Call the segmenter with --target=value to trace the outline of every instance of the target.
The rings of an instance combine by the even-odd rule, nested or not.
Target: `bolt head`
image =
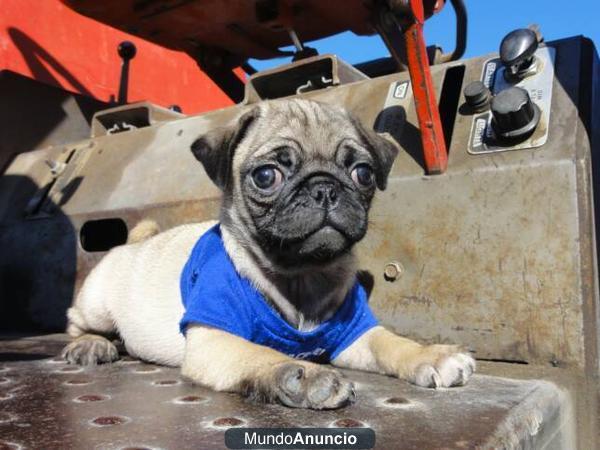
[[[402,274],[404,270],[401,264],[397,261],[392,261],[387,263],[384,269],[384,278],[388,281],[394,281],[398,279]]]

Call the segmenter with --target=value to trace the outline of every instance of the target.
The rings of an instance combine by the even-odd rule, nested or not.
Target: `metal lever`
[[[117,102],[120,104],[126,104],[128,95],[130,61],[135,57],[137,50],[135,44],[129,41],[122,41],[118,47],[118,53],[122,60],[121,70]]]
[[[423,0],[410,0],[409,6],[413,18],[403,29],[406,46],[407,62],[412,83],[414,100],[421,134],[425,166],[428,174],[439,174],[445,172],[447,165],[447,151],[439,111],[436,100],[429,64],[423,32],[425,18]]]
[[[466,8],[463,0],[450,0],[454,10],[456,18],[456,41],[454,50],[451,52],[439,55],[435,60],[435,64],[458,60],[464,55],[466,49],[467,33],[467,24],[468,20]]]

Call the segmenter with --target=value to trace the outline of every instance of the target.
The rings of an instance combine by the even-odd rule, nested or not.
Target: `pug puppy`
[[[376,189],[384,190],[397,150],[395,145],[362,125],[343,108],[305,100],[295,99],[264,102],[251,108],[231,125],[208,132],[193,143],[191,151],[223,194],[220,222],[183,225],[146,239],[154,230],[145,222],[131,231],[136,243],[112,249],[87,277],[73,307],[68,310],[68,333],[75,338],[62,352],[68,362],[87,365],[118,360],[117,348],[105,336],[117,332],[129,353],[149,362],[182,367],[182,374],[194,382],[219,391],[237,392],[259,401],[278,402],[291,407],[320,409],[340,407],[355,399],[353,384],[338,371],[320,363],[394,376],[424,387],[447,387],[465,384],[476,367],[472,356],[455,346],[420,344],[397,335],[378,325],[366,302],[366,293],[356,278],[356,265],[351,249],[367,232],[369,208]]]

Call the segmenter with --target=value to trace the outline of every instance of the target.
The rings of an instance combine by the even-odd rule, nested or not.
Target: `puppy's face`
[[[366,234],[370,204],[377,187],[383,189],[397,149],[392,144],[362,126],[343,109],[306,100],[278,100],[263,103],[241,116],[235,124],[227,128],[215,130],[199,138],[192,146],[193,153],[203,164],[208,175],[224,192],[223,214],[221,220],[257,256],[267,259],[270,264],[282,268],[294,268],[327,263],[348,252]]]

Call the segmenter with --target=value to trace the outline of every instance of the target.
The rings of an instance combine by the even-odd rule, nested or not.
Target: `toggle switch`
[[[518,29],[511,32],[503,38],[500,47],[500,59],[505,68],[505,75],[509,81],[516,79],[519,80],[536,73],[537,63],[535,53],[538,47],[538,36],[532,29]]]

